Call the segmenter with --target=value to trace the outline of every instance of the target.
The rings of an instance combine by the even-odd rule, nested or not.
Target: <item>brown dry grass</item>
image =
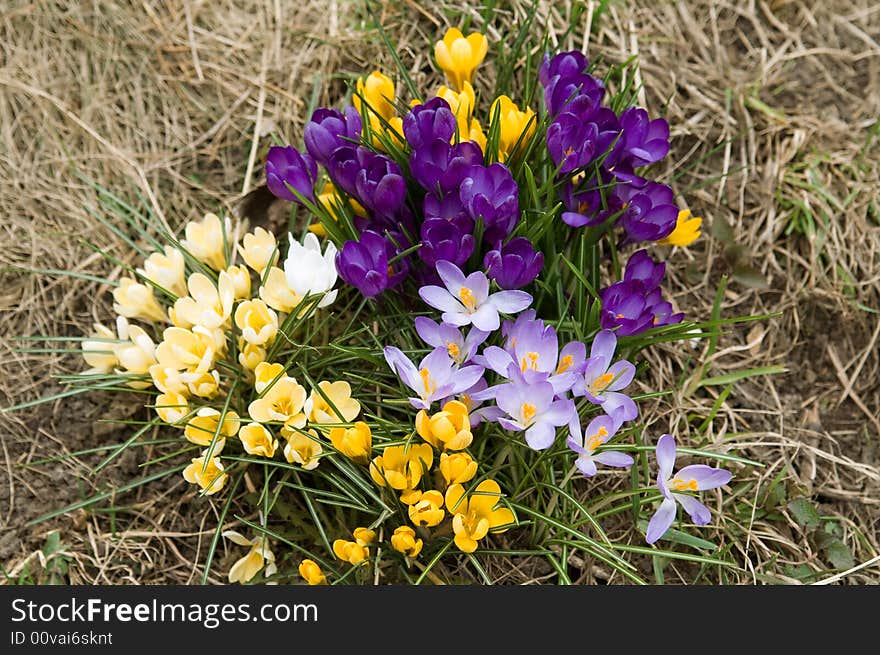
[[[703,346],[656,349],[644,390],[664,388],[706,362],[706,376],[780,363],[788,374],[751,379],[736,386],[709,428],[710,441],[732,440],[767,466],[755,473],[746,511],[778,478],[792,496],[809,496],[842,527],[842,538],[864,568],[843,578],[854,583],[880,581],[880,454],[878,450],[880,403],[880,316],[862,308],[880,309],[880,161],[877,144],[880,103],[880,11],[868,0],[842,1],[615,3],[592,35],[584,24],[562,48],[589,46],[590,57],[618,63],[634,51],[640,54],[643,102],[654,114],[664,108],[674,130],[673,155],[668,168],[685,203],[709,221],[729,222],[743,255],[768,283],[755,289],[733,279],[724,297],[723,316],[782,311],[782,317],[728,332],[709,361]],[[374,32],[364,31],[359,3],[306,1],[274,2],[13,3],[0,14],[0,84],[2,249],[2,358],[0,405],[6,406],[60,390],[50,376],[79,369],[78,358],[61,353],[20,353],[19,335],[78,335],[109,316],[109,287],[75,278],[33,274],[32,270],[59,269],[119,276],[79,240],[82,236],[125,262],[132,255],[88,213],[96,194],[74,174],[79,171],[132,202],[150,207],[174,228],[210,209],[231,209],[240,195],[256,184],[271,131],[298,140],[313,91],[319,104],[336,102],[344,91],[344,76],[391,63]],[[125,498],[117,514],[79,513],[30,528],[24,523],[47,509],[77,500],[107,482],[122,483],[138,476],[137,460],[126,456],[94,477],[89,472],[101,453],[36,467],[34,461],[124,440],[125,429],[104,420],[137,416],[130,402],[99,398],[64,400],[0,417],[0,561],[12,575],[44,579],[49,563],[39,552],[49,528],[60,528],[71,583],[191,583],[201,576],[193,562],[203,558],[216,516],[202,513],[182,481],[161,482]],[[789,568],[828,569],[819,549],[783,508],[782,520],[757,519],[751,511],[724,517],[747,533],[736,545],[745,569],[735,582],[792,581]],[[410,1],[382,5],[381,16],[419,85],[433,84],[428,45],[447,22],[458,23],[462,10],[452,3],[432,3],[429,10]],[[708,319],[718,279],[736,263],[722,241],[706,237],[693,249],[672,253],[670,289],[678,305],[694,317]],[[706,417],[721,387],[705,387],[643,409],[651,431],[692,431],[690,416]],[[507,583],[539,583],[543,572],[528,562],[507,569],[489,563],[493,577]],[[504,38],[501,29],[522,19],[528,2],[504,2],[489,39]],[[540,2],[541,22],[560,33],[571,4]],[[810,213],[823,228],[809,235],[785,231]],[[666,581],[678,582],[677,568],[669,567]],[[584,580],[602,578],[601,571],[586,571]]]

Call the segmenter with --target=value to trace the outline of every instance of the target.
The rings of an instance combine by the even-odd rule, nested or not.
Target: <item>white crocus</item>
[[[326,307],[335,301],[337,294],[337,290],[331,290],[337,279],[337,272],[335,262],[337,250],[333,243],[329,242],[322,256],[318,238],[312,233],[307,233],[302,245],[289,235],[290,247],[284,265],[285,274],[288,284],[295,293],[303,296],[313,294],[326,294],[317,307]]]

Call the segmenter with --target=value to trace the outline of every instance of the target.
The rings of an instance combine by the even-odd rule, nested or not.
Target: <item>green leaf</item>
[[[788,502],[788,508],[796,522],[799,525],[807,529],[813,529],[818,528],[821,524],[821,520],[818,511],[811,501],[805,498],[798,498]]]

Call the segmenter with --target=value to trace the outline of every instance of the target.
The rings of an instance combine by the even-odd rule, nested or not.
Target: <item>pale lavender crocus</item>
[[[732,478],[732,473],[724,469],[711,467],[706,465],[688,465],[673,474],[673,470],[676,458],[676,445],[674,437],[665,433],[659,439],[655,450],[658,467],[657,487],[665,498],[649,522],[646,534],[647,543],[652,544],[665,534],[675,520],[677,504],[681,504],[696,525],[707,525],[711,520],[710,510],[693,496],[675,492],[688,491],[703,491],[718,488],[728,483]]]
[[[635,460],[627,454],[612,450],[604,450],[598,453],[594,452],[609,441],[615,433],[618,427],[613,418],[607,415],[600,415],[592,420],[582,435],[579,419],[575,419],[570,426],[571,432],[566,442],[569,448],[579,455],[574,463],[580,471],[587,477],[593,477],[597,472],[597,463],[613,467],[625,468],[631,466]]]
[[[436,270],[445,288],[433,285],[422,287],[419,291],[420,297],[429,305],[443,312],[442,321],[454,326],[465,326],[470,324],[479,329],[490,333],[500,326],[499,313],[514,314],[527,308],[532,301],[531,295],[523,291],[509,290],[489,294],[489,281],[485,274],[479,271],[472,273],[466,277],[460,269],[452,263],[445,260],[436,262]]]
[[[439,324],[427,317],[421,316],[416,318],[414,322],[416,330],[422,340],[429,345],[436,348],[445,348],[452,359],[456,364],[461,365],[470,362],[476,353],[477,348],[489,337],[489,333],[472,326],[466,337],[458,327],[444,323]]]
[[[552,445],[556,435],[556,428],[570,423],[576,411],[573,401],[567,398],[557,399],[553,385],[546,381],[529,384],[521,378],[495,387],[494,393],[497,406],[508,415],[496,419],[505,429],[516,431],[525,431],[525,439],[528,446],[534,450],[544,450]]]
[[[617,343],[616,335],[611,330],[602,330],[594,338],[591,348],[590,356],[586,362],[583,375],[572,388],[572,395],[577,396],[584,396],[593,404],[600,405],[605,412],[615,420],[617,426],[638,416],[637,406],[631,398],[620,392],[632,382],[635,374],[635,365],[623,359],[612,364]]]
[[[449,355],[445,347],[436,348],[421,361],[418,367],[398,348],[387,345],[384,349],[384,355],[387,363],[403,382],[415,392],[418,396],[409,398],[411,405],[419,409],[429,409],[434,402],[462,392],[474,386],[483,374],[484,370],[482,366],[470,365],[459,368]]]

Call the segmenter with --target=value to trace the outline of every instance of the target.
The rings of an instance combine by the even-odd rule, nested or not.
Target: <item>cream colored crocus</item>
[[[235,266],[231,266],[226,269],[226,273],[233,281],[234,296],[235,300],[243,300],[251,297],[251,277],[249,272],[245,266]]]
[[[238,251],[245,263],[261,276],[268,266],[274,266],[279,257],[278,245],[274,235],[261,227],[256,227],[252,233],[245,234],[241,245],[237,246]]]
[[[140,319],[148,322],[163,323],[167,320],[165,311],[156,300],[152,287],[141,283],[132,278],[125,277],[120,280],[119,285],[113,292],[113,310],[122,317]]]
[[[302,301],[303,297],[297,294],[289,285],[287,279],[283,270],[274,266],[270,268],[264,284],[259,288],[259,297],[270,307],[280,312],[288,313],[295,309]]]
[[[118,366],[118,360],[115,349],[119,344],[120,340],[112,330],[101,324],[95,323],[93,327],[94,331],[88,340],[81,341],[81,345],[83,358],[90,367],[82,373],[86,374],[106,374],[111,372]]]
[[[447,486],[454,484],[463,484],[471,480],[476,474],[478,466],[477,462],[468,453],[462,452],[455,453],[443,453],[440,455],[439,470]]]
[[[464,83],[473,83],[476,71],[488,52],[488,42],[485,36],[479,33],[471,33],[466,37],[456,28],[450,28],[441,40],[435,44],[434,53],[437,64],[445,73],[453,89],[460,92],[464,87]]]
[[[176,368],[163,366],[160,362],[150,367],[149,372],[154,386],[163,393],[187,396],[191,393],[188,386],[182,377],[185,372]]]
[[[234,317],[235,323],[241,332],[242,338],[250,344],[260,346],[272,343],[278,331],[278,315],[261,299],[241,301],[236,309]]]
[[[173,310],[176,317],[180,320],[209,329],[227,327],[235,298],[235,283],[231,276],[225,271],[220,271],[217,285],[206,275],[199,273],[195,273],[190,276],[187,283],[189,295],[179,298],[174,304]]]
[[[249,552],[243,557],[235,562],[228,573],[229,583],[245,583],[250,581],[265,567],[265,577],[273,575],[277,570],[274,554],[269,547],[268,541],[264,535],[260,535],[250,540],[235,531],[230,530],[222,532],[223,536],[239,546],[250,547]]]
[[[307,435],[295,430],[284,431],[286,442],[283,453],[285,458],[288,463],[295,463],[301,466],[305,470],[313,470],[319,465],[321,456],[323,449],[317,434],[314,430],[309,430]]]
[[[200,457],[192,459],[190,464],[183,470],[183,477],[192,484],[197,484],[203,491],[205,495],[212,495],[222,490],[228,479],[228,475],[224,471],[223,463],[217,455],[222,445],[219,440],[217,446],[213,452],[213,456],[209,456],[207,448]],[[207,467],[205,464],[207,457]]]
[[[238,360],[242,367],[250,371],[254,371],[261,363],[265,362],[267,355],[267,351],[265,347],[252,344],[247,342],[243,339],[239,337],[239,347]]]
[[[182,369],[193,372],[204,373],[211,369],[218,354],[218,341],[226,338],[222,334],[196,325],[192,330],[174,327],[168,328],[163,332],[163,341],[156,347],[156,358],[163,367],[174,369]]]
[[[408,515],[415,526],[433,527],[442,522],[445,516],[445,510],[443,509],[444,497],[442,493],[436,490],[431,490],[421,494],[416,502],[409,505],[408,510]]]
[[[657,242],[660,244],[673,246],[686,247],[692,244],[701,234],[700,228],[702,223],[702,218],[696,217],[691,217],[690,210],[685,209],[680,211],[677,217],[676,225],[672,233]]]
[[[415,531],[410,526],[401,526],[396,528],[391,538],[391,544],[394,549],[409,558],[414,558],[421,552],[423,545],[423,540],[416,537]]]
[[[517,105],[505,94],[497,97],[490,108],[490,116],[494,118],[497,112],[500,125],[498,147],[499,160],[503,162],[518,149],[524,149],[536,131],[536,119],[534,111],[530,108],[520,111]]]
[[[286,375],[283,365],[279,363],[272,363],[265,361],[258,364],[255,368],[255,375],[254,388],[258,394],[262,394],[266,388],[277,380]]]
[[[304,406],[304,411],[309,422],[324,424],[340,423],[353,421],[360,412],[361,407],[359,402],[351,397],[351,388],[348,382],[342,381],[331,382],[327,381],[320,381],[317,389],[313,390]]]
[[[270,458],[274,457],[275,452],[278,446],[278,441],[266,427],[256,422],[252,422],[240,428],[238,436],[245,450],[248,454]]]
[[[262,396],[250,403],[248,411],[252,420],[261,423],[281,423],[288,428],[303,428],[306,423],[306,417],[302,410],[306,399],[306,391],[293,377],[283,376],[266,388]]]
[[[221,219],[213,213],[207,213],[201,221],[188,222],[185,228],[185,237],[180,244],[192,255],[216,271],[221,271],[227,267],[227,260],[224,233],[229,236],[233,230],[228,216],[222,224]]]
[[[236,436],[239,431],[240,419],[237,413],[231,410],[222,415],[220,411],[213,408],[203,407],[190,419],[185,428],[184,433],[185,438],[192,443],[203,446],[208,446],[213,440],[216,433],[220,439]]]
[[[185,372],[180,375],[181,380],[185,381],[188,389],[191,394],[206,399],[212,399],[218,395],[220,382],[219,373],[215,370],[202,373],[191,373]]]
[[[327,583],[326,575],[324,574],[319,565],[310,559],[305,559],[299,564],[298,571],[301,577],[311,586],[323,585]]]
[[[141,275],[163,289],[179,297],[186,294],[185,260],[182,252],[172,246],[166,246],[163,252],[155,252],[146,258],[143,268],[137,270]]]
[[[454,542],[462,552],[471,553],[477,549],[479,540],[485,537],[489,532],[496,533],[504,532],[515,519],[511,510],[500,504],[501,492],[499,485],[493,480],[488,479],[481,482],[470,496],[466,496],[464,488],[459,483],[450,486],[445,495],[445,503],[448,511],[453,518]]]
[[[189,412],[189,405],[186,397],[178,393],[164,393],[157,396],[155,402],[154,407],[159,417],[163,422],[174,425],[180,422]]]
[[[338,427],[331,430],[329,434],[329,438],[334,448],[347,457],[360,464],[367,464],[371,451],[372,441],[371,430],[368,424],[362,421],[358,421],[350,428]]]
[[[129,342],[118,345],[115,349],[119,367],[116,371],[141,376],[148,375],[151,367],[157,363],[156,356],[156,347],[153,341],[143,329],[134,325],[128,325],[124,318],[120,317],[118,324],[119,333],[120,337],[127,338]],[[147,389],[150,385],[149,381],[132,380],[127,382],[127,386],[137,389]]]
[[[441,411],[429,416],[425,410],[420,410],[417,415],[415,423],[417,432],[423,439],[435,447],[447,451],[463,450],[469,446],[472,440],[472,436],[468,410],[464,404],[458,401],[448,401]]]

